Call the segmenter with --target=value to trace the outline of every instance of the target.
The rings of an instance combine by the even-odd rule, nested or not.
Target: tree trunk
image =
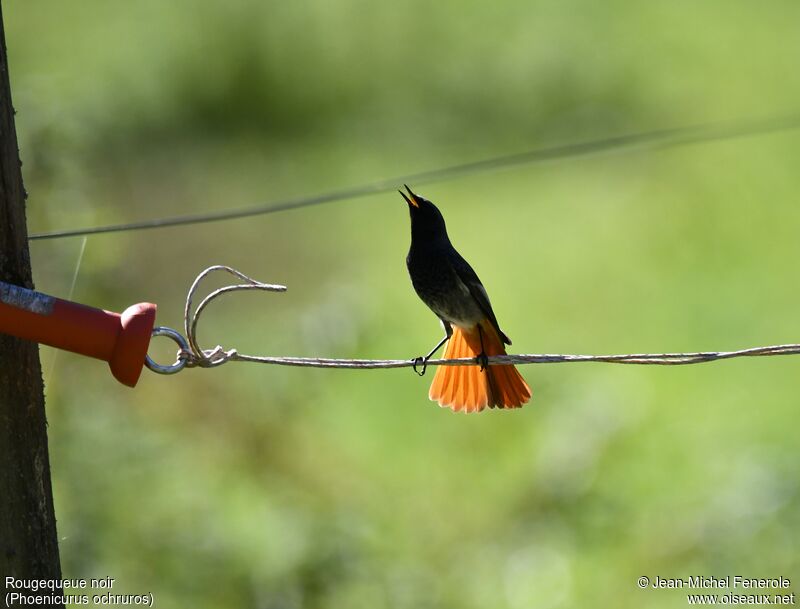
[[[0,334],[0,588],[3,592],[0,603],[6,606],[6,594],[15,590],[6,585],[6,577],[30,579],[59,579],[61,575],[51,485],[42,376],[37,345]],[[11,96],[2,12],[0,7],[0,280],[33,289],[25,214],[25,191],[23,186]],[[33,592],[23,589],[28,595],[39,595],[50,591]],[[48,603],[43,606],[64,606],[60,604]]]

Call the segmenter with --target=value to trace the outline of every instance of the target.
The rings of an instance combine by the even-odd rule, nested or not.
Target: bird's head
[[[408,195],[402,191],[399,191],[407,203],[411,218],[412,236],[417,236],[431,238],[440,236],[447,238],[446,228],[444,219],[441,213],[435,205],[430,201],[416,194],[406,185],[405,186]]]

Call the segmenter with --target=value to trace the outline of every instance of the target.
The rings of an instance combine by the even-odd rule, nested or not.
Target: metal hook
[[[174,374],[186,367],[200,367],[207,368],[219,366],[237,357],[236,349],[225,350],[220,346],[210,350],[201,349],[196,337],[197,326],[200,315],[210,302],[222,294],[234,291],[244,290],[285,291],[287,287],[259,282],[230,267],[222,265],[216,265],[206,269],[198,275],[189,289],[184,310],[184,322],[185,336],[173,329],[166,327],[155,327],[150,337],[165,336],[173,340],[180,348],[177,353],[177,359],[173,365],[160,365],[147,355],[144,364],[154,372],[167,375]],[[225,271],[247,282],[243,284],[231,285],[217,289],[203,299],[196,308],[192,311],[193,297],[201,281],[213,271]]]
[[[156,363],[149,355],[146,355],[145,364],[151,371],[161,374],[168,375],[174,374],[182,370],[189,362],[191,355],[188,342],[185,337],[175,330],[167,327],[155,327],[152,332],[151,337],[161,336],[165,336],[173,340],[180,348],[177,353],[177,357],[175,363],[171,365],[163,365]]]

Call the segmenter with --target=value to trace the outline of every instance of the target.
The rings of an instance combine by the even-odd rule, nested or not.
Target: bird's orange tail
[[[490,366],[481,371],[479,365],[473,366],[439,366],[434,377],[429,393],[430,399],[455,411],[478,412],[487,407],[518,408],[528,402],[531,396],[531,390],[516,368],[510,365],[498,365]],[[444,359],[467,358],[475,358],[481,353],[481,337],[477,326],[469,331],[453,326],[453,333],[446,347]],[[506,354],[503,344],[494,327],[485,319],[481,324],[483,337],[483,347],[487,356]]]

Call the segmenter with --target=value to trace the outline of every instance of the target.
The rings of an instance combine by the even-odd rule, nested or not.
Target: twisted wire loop
[[[196,367],[209,368],[221,365],[238,356],[237,349],[225,349],[219,345],[212,349],[203,349],[199,344],[197,338],[197,330],[198,322],[202,313],[211,302],[223,294],[236,291],[255,290],[278,292],[283,292],[287,290],[286,286],[262,283],[250,277],[231,267],[223,265],[214,265],[201,272],[196,278],[189,289],[184,309],[184,330],[188,344],[188,349],[184,348],[179,355],[186,358],[186,367]],[[203,279],[215,271],[224,271],[242,280],[247,283],[229,285],[215,290],[203,298],[193,311],[193,300],[196,292]]]
[[[228,266],[216,265],[203,270],[193,282],[188,292],[184,310],[184,325],[185,339],[177,332],[168,328],[155,328],[152,336],[167,336],[179,344],[176,363],[170,366],[156,365],[148,356],[147,365],[151,370],[164,374],[172,374],[186,367],[212,368],[234,361],[290,366],[321,368],[364,369],[380,369],[413,367],[416,359],[394,359],[390,360],[260,356],[239,353],[235,348],[226,349],[219,345],[210,350],[202,348],[197,339],[197,329],[201,315],[212,301],[224,294],[236,291],[255,290],[274,292],[283,292],[287,290],[286,286],[263,283],[251,278]],[[570,354],[519,354],[487,357],[488,363],[495,365],[544,364],[590,362],[636,365],[687,365],[743,357],[757,357],[787,355],[800,355],[800,344],[784,344],[771,346],[748,348],[734,351],[718,351],[652,354],[592,355]],[[213,291],[193,307],[196,292],[204,278],[216,271],[224,271],[245,282],[222,287]],[[425,364],[453,366],[477,365],[474,358],[432,359]]]

